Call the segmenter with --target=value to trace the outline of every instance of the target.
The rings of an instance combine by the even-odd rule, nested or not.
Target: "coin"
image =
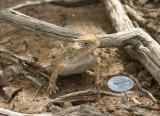
[[[108,87],[112,90],[118,92],[125,92],[129,90],[133,87],[134,83],[134,81],[130,78],[126,76],[116,76],[112,77],[111,79],[109,79],[108,83]]]

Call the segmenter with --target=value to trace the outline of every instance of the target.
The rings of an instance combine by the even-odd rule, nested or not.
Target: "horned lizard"
[[[96,57],[93,52],[99,45],[100,44],[95,35],[93,34],[89,34],[85,35],[82,35],[71,44],[73,45],[67,48],[56,58],[51,62],[51,64],[48,69],[50,71],[52,71],[51,77],[49,81],[48,91],[50,96],[58,90],[58,88],[56,85],[56,83],[58,76],[66,76],[74,74],[76,74],[84,72],[93,66],[97,69],[95,69],[97,77],[97,82],[95,83],[99,84],[99,82],[98,81],[100,77],[99,70],[96,59]]]

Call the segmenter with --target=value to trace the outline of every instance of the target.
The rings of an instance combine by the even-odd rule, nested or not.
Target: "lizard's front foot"
[[[57,84],[51,84],[53,85],[49,85],[47,89],[48,95],[51,96],[57,93],[55,92],[60,89],[55,85]]]

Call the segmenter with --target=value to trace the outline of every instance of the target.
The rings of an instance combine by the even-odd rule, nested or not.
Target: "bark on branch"
[[[36,1],[32,0],[28,0],[15,6],[8,8],[12,10],[18,9],[29,6],[35,5],[44,4],[48,3],[61,6],[66,7],[78,7],[88,5],[99,3],[101,2],[98,0],[72,0],[68,1],[64,0],[40,0]]]
[[[55,112],[55,111],[44,113],[34,114],[30,114],[15,112],[7,109],[1,108],[0,109],[0,114],[10,116],[76,116],[80,115],[79,116],[83,115],[88,116],[110,116],[111,114],[105,110],[104,109],[102,113],[101,109],[95,107],[95,106],[84,105],[80,105],[78,106],[74,106],[64,109],[59,109],[59,111]]]
[[[62,27],[52,24],[46,22],[41,20],[36,19],[26,15],[14,10],[7,10],[9,9],[1,10],[0,8],[0,19],[2,19],[12,23],[16,25],[22,27],[20,28],[25,28],[25,29],[33,31],[37,31],[42,34],[53,36],[59,37],[59,39],[66,41],[72,41],[72,38],[76,38],[80,35],[82,34],[69,28],[66,28]]]
[[[62,27],[40,20],[37,19],[26,15],[15,10],[3,9],[4,10],[0,10],[0,19],[5,20],[20,27],[21,28],[35,32],[36,32],[50,36],[60,40],[67,41],[71,42],[73,38],[74,39],[77,38],[81,35],[86,33],[79,32],[75,30],[73,30],[69,28]],[[138,28],[134,28],[132,29],[120,32],[114,34],[110,34],[98,35],[97,36],[100,40],[101,44],[100,47],[117,46],[117,47],[122,46],[126,44],[127,40],[129,40],[136,36],[137,36],[142,39],[141,40],[145,41],[149,41],[153,39],[148,34],[143,31],[143,29]],[[148,39],[149,38],[150,39],[146,40],[146,35]]]
[[[135,49],[133,50],[127,49],[132,56],[136,59],[142,63],[155,79],[156,80],[160,83],[160,45],[146,32],[143,29],[139,28],[135,28],[131,21],[128,17],[122,5],[119,0],[107,0],[105,1],[104,1],[106,6],[107,12],[110,11],[110,16],[114,26],[118,32],[119,33],[112,34],[106,35],[108,34],[102,35],[96,35],[99,39],[101,44],[99,47],[117,46],[117,47],[126,45],[130,45]],[[58,37],[55,39],[64,40],[62,41],[72,42],[74,38],[75,39],[79,37],[81,35],[86,34],[75,30],[73,30],[69,28],[62,27],[52,24],[46,22],[26,15],[14,10],[4,9],[0,9],[0,19],[5,20],[27,30],[39,32],[39,33],[51,36]]]
[[[143,64],[148,71],[149,71],[156,81],[160,84],[160,46],[148,33],[143,30],[140,31],[142,32],[136,32],[137,36],[141,36],[140,38],[135,36],[135,38],[131,40],[130,38],[129,42],[131,47],[129,47],[126,49],[130,55],[136,59]],[[107,14],[109,13],[110,18],[112,22],[114,28],[119,32],[126,30],[131,30],[135,28],[132,22],[127,15],[122,5],[119,0],[106,0],[102,1],[104,2],[106,9]],[[141,40],[141,37],[143,36],[143,40]],[[139,34],[143,34],[143,35],[139,35]]]

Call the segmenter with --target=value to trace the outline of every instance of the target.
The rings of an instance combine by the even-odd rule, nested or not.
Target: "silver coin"
[[[134,83],[134,81],[128,77],[124,76],[116,76],[112,77],[111,79],[109,79],[108,83],[108,87],[112,90],[118,92],[125,92],[129,90],[133,87]]]

